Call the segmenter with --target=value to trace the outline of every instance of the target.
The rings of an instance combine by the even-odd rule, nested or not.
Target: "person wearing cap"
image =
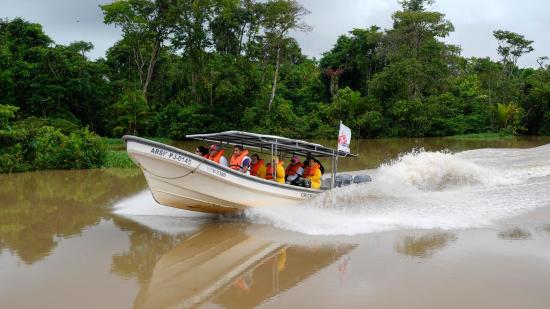
[[[209,159],[219,164],[224,166],[228,166],[228,162],[226,158],[223,156],[224,152],[220,145],[216,145],[214,144],[210,146]]]
[[[303,165],[300,161],[298,156],[294,155],[290,160],[290,164],[288,166],[285,171],[286,177],[286,183],[289,184],[296,185],[298,181],[302,176],[304,171]]]

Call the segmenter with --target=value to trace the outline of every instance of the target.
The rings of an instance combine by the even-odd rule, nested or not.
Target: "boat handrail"
[[[259,149],[261,152],[264,148],[270,150],[274,144],[279,152],[291,153],[302,156],[307,156],[311,155],[319,157],[344,157],[351,156],[356,157],[357,155],[340,151],[315,143],[278,136],[253,133],[241,131],[224,131],[226,132],[203,134],[196,134],[186,135],[186,138],[210,142],[217,143],[223,143],[231,145],[242,145],[251,148]]]

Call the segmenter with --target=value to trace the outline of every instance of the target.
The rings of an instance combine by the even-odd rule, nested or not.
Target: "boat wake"
[[[247,211],[247,218],[254,223],[269,224],[282,229],[313,235],[352,235],[401,229],[449,229],[487,227],[501,220],[519,215],[537,208],[550,206],[550,145],[527,149],[484,149],[467,151],[459,153],[415,151],[403,155],[394,161],[368,172],[375,179],[372,183],[343,187],[324,194],[304,205],[255,208]]]
[[[202,213],[187,211],[161,205],[155,202],[149,190],[145,190],[137,194],[121,201],[113,206],[113,212],[117,215],[130,219],[153,230],[164,233],[173,235],[186,234],[191,234],[199,230],[202,224],[212,217],[212,215]]]

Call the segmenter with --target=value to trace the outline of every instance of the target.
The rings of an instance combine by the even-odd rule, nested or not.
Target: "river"
[[[548,308],[550,275],[550,138],[539,137],[487,141],[438,138],[353,141],[360,157],[341,159],[339,165],[342,171],[366,170],[375,180],[369,184],[346,187],[296,207],[282,206],[249,211],[242,217],[215,217],[163,207],[153,202],[140,169],[113,169],[74,171],[41,171],[0,176],[0,308],[253,308]],[[179,143],[179,148],[192,149],[197,143]]]

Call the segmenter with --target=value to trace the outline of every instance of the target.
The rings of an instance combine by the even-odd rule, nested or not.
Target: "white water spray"
[[[304,205],[294,206],[281,206],[247,210],[247,217],[253,222],[263,224],[271,224],[279,228],[314,235],[351,235],[392,230],[404,228],[427,229],[450,229],[489,226],[495,222],[541,207],[550,206],[550,145],[529,149],[484,149],[457,153],[415,151],[404,155],[393,162],[383,165],[372,173],[374,181],[368,184],[356,185],[337,189],[326,193]],[[332,203],[334,193],[336,204]]]
[[[145,190],[129,198],[123,200],[114,205],[114,213],[121,216],[128,218],[141,224],[153,230],[173,235],[180,234],[190,234],[195,232],[200,229],[200,225],[213,216],[207,214],[182,210],[161,205],[155,202],[149,190]]]

